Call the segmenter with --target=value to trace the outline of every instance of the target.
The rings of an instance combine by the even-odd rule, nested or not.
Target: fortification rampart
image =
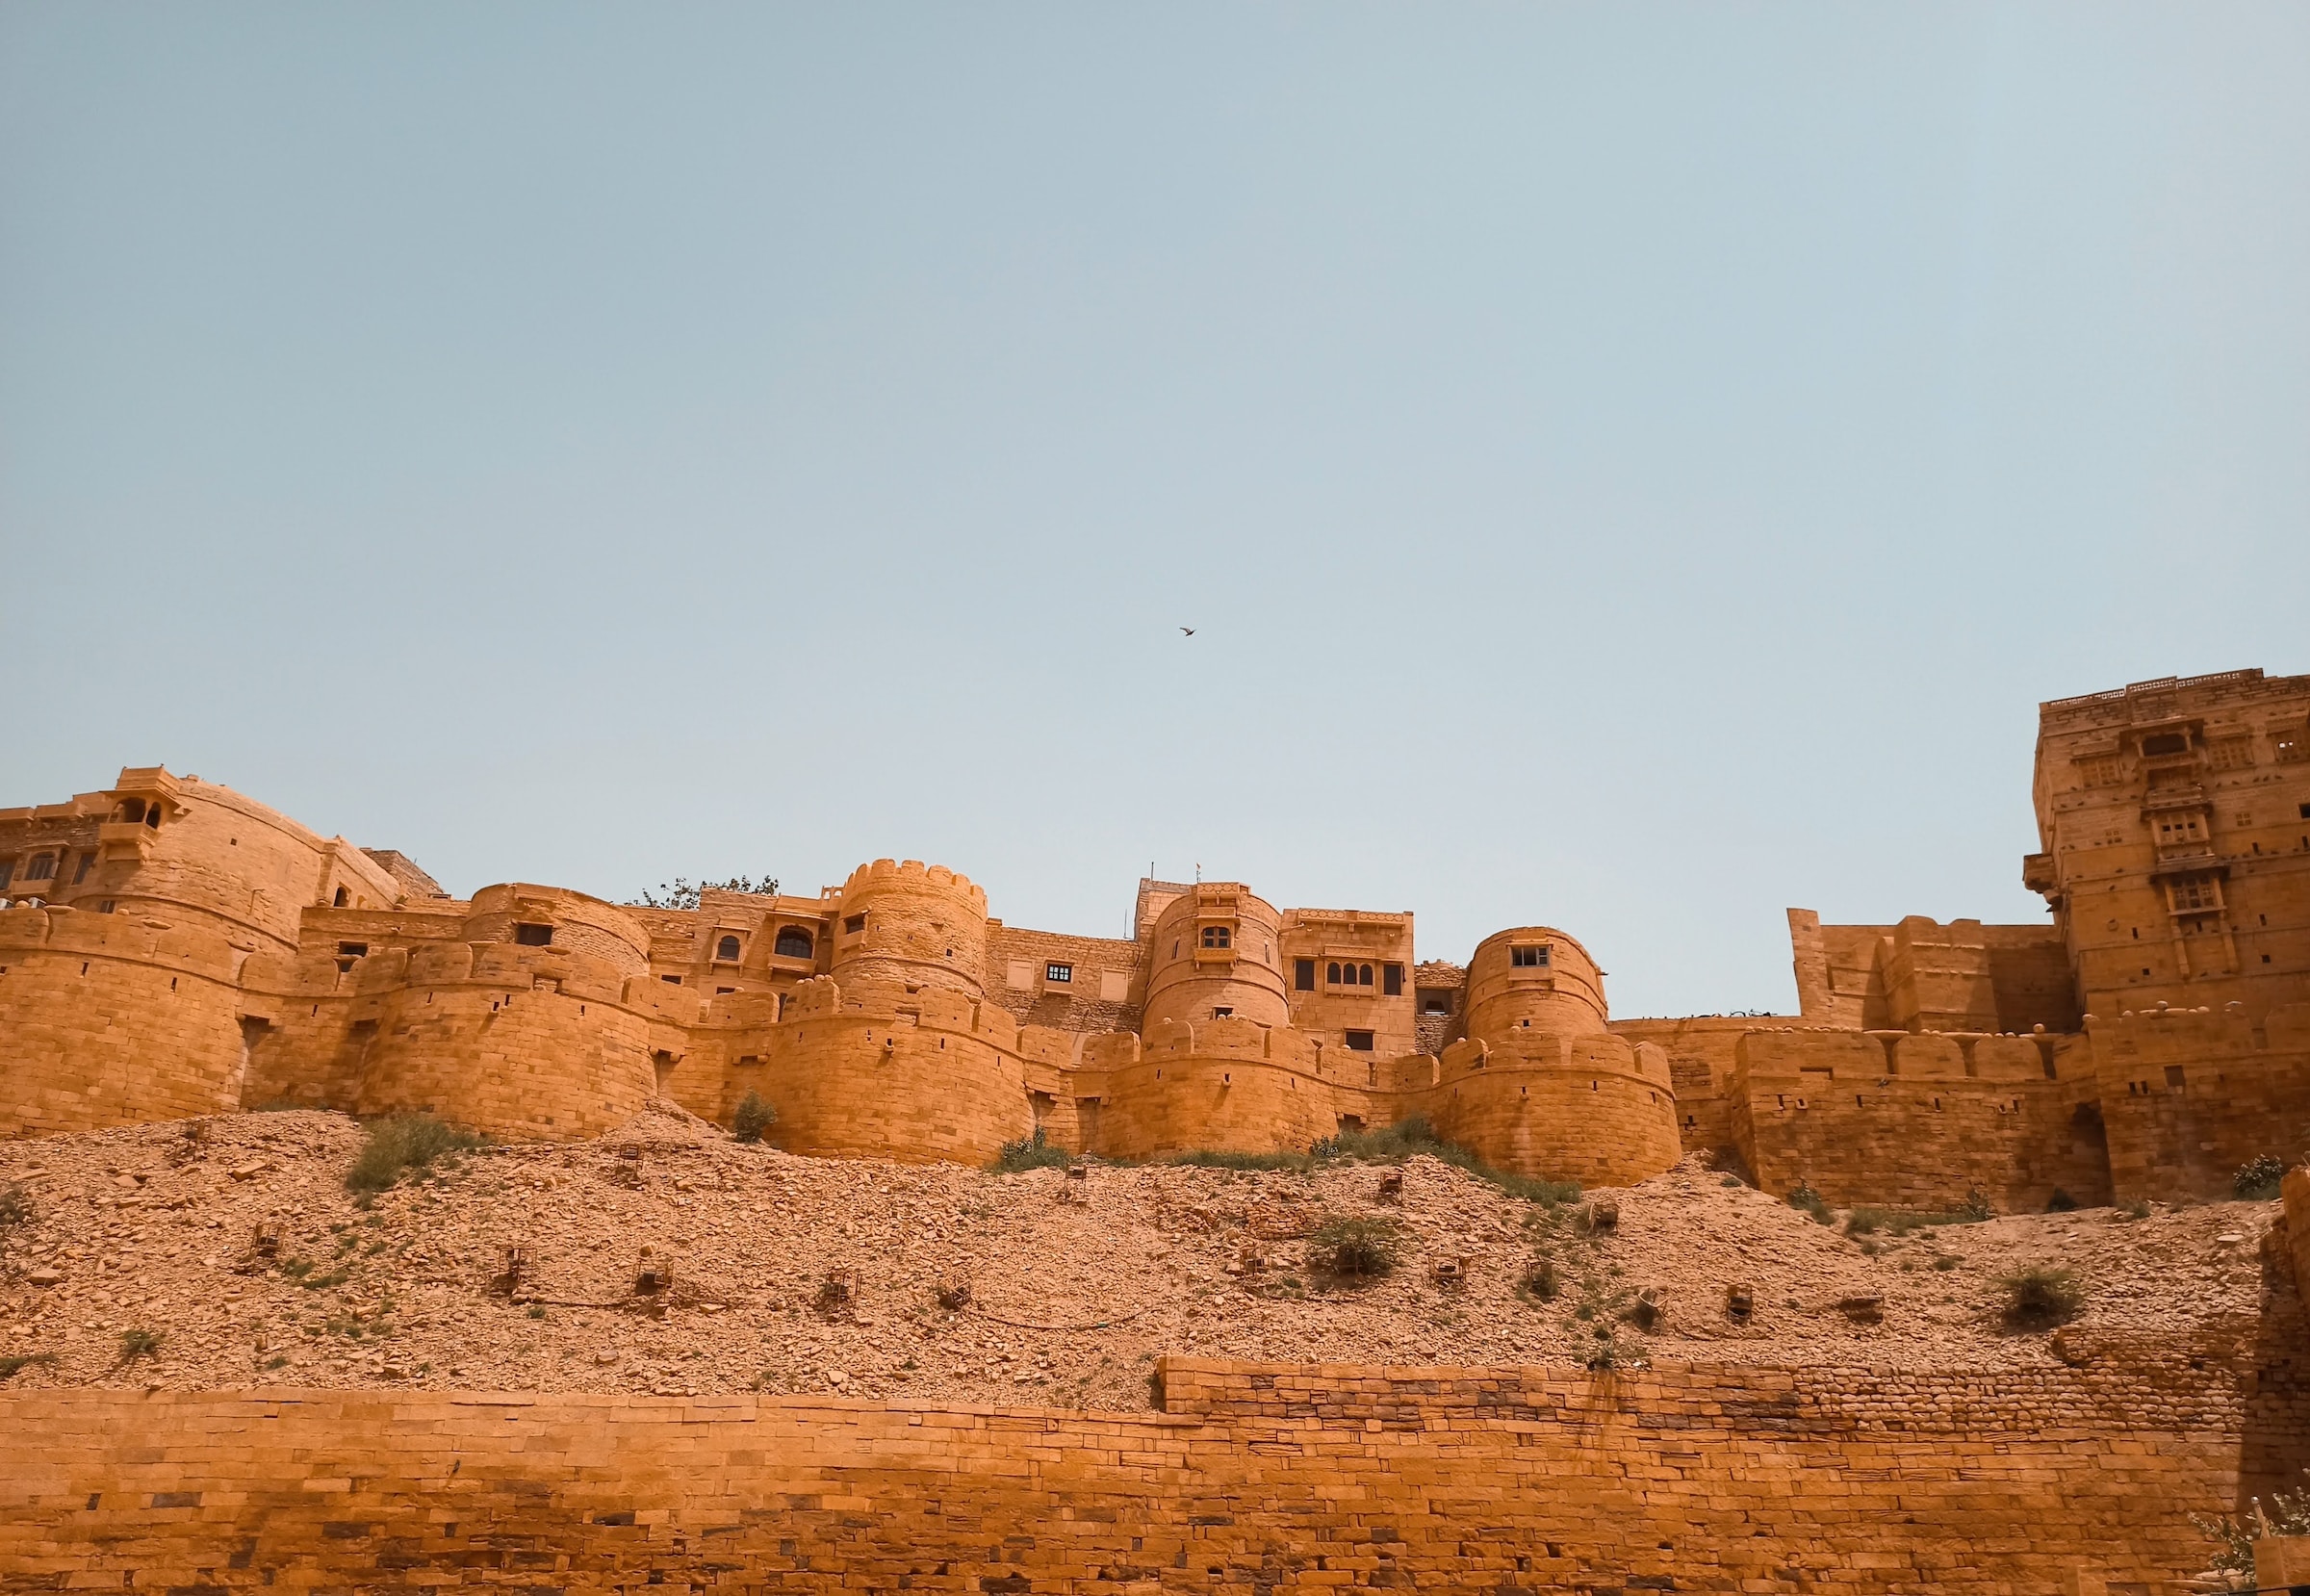
[[[2080,1204],[2108,1202],[2110,1193],[2100,1114],[2090,1071],[2053,1038],[1791,1029],[1750,1031],[1740,1041],[1730,1089],[1734,1146],[1759,1186],[1781,1195],[1807,1184],[1835,1205],[1879,1203],[1949,1210],[1978,1190],[2000,1209],[2043,1208],[2059,1190]]]
[[[61,907],[0,910],[0,1010],[7,1017],[0,1044],[10,1120],[17,1134],[53,1134],[159,1119],[189,1117],[239,1107],[244,1056],[239,974],[249,954],[205,924],[180,924],[146,914],[102,914]]]
[[[2228,1197],[2237,1171],[2259,1156],[2271,1153],[2289,1160],[2298,1155],[2310,1127],[2310,1003],[2276,1008],[2258,1022],[2235,1006],[2225,1012],[2158,1008],[2089,1022],[2090,1054],[2108,1137],[2111,1178],[2118,1197],[2200,1199]]]
[[[2157,1366],[1971,1375],[1679,1368],[1582,1376],[1509,1370],[1230,1364],[1171,1357],[1158,1367],[1168,1411],[1154,1414],[895,1406],[859,1400],[288,1391],[197,1394],[77,1389],[0,1397],[0,1582],[205,1589],[222,1580],[295,1588],[521,1580],[542,1572],[565,1591],[746,1578],[790,1591],[992,1591],[1371,1585],[1461,1589],[1807,1589],[1840,1596],[1901,1588],[2015,1594],[2058,1589],[2074,1568],[2156,1588],[2196,1571],[2205,1549],[2189,1514],[2230,1510],[2257,1481],[2249,1461],[2272,1432],[2303,1439],[2295,1394],[2217,1367],[2194,1369],[2168,1350]]]

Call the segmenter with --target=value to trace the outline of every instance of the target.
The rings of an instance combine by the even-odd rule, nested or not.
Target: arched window
[[[118,817],[121,821],[128,823],[140,823],[144,819],[145,805],[143,800],[132,797],[123,800],[120,806]]]
[[[1326,968],[1326,979],[1328,984],[1336,985],[1341,983],[1341,965],[1336,962],[1328,962]]]
[[[778,930],[774,949],[778,957],[809,959],[813,955],[814,941],[810,932],[802,927],[790,925]]]
[[[158,805],[154,805],[148,810],[143,822],[148,829],[159,829],[162,819],[162,811]]]
[[[724,935],[717,940],[715,956],[717,962],[734,963],[740,959],[741,946],[739,938],[734,935]]]
[[[348,902],[348,889],[341,885],[335,890],[332,902],[332,907],[346,907]]]
[[[1373,967],[1367,963],[1359,966],[1357,977],[1358,984],[1362,986],[1370,986],[1373,984]]]

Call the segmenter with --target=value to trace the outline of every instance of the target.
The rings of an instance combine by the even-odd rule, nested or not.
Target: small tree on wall
[[[781,888],[778,878],[738,876],[723,880],[703,880],[693,885],[687,878],[678,876],[671,884],[663,883],[654,891],[645,888],[636,898],[626,900],[628,906],[673,910],[695,910],[700,907],[703,893],[716,890],[775,897]]]

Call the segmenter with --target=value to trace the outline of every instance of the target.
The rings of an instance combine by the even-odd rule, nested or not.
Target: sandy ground
[[[1615,1359],[1923,1369],[2044,1365],[2063,1351],[2049,1335],[2008,1330],[1997,1275],[2033,1264],[2072,1268],[2089,1292],[2067,1337],[2183,1334],[2248,1323],[2265,1292],[2260,1249],[2275,1202],[2010,1217],[1858,1242],[1693,1160],[1617,1193],[1617,1228],[1585,1236],[1571,1208],[1539,1209],[1430,1158],[1404,1164],[1399,1200],[1379,1200],[1379,1167],[1251,1174],[1180,1167],[1092,1168],[1072,1199],[1064,1174],[793,1158],[670,1110],[649,1112],[598,1143],[491,1148],[359,1208],[343,1181],[365,1132],[349,1118],[311,1112],[256,1113],[0,1146],[0,1188],[21,1186],[31,1217],[0,1228],[0,1355],[41,1353],[0,1385],[434,1387],[674,1393],[835,1391],[950,1403],[1144,1407],[1157,1353],[1403,1364],[1580,1364],[1608,1326]],[[1332,1282],[1309,1268],[1307,1235],[1325,1215],[1372,1216],[1399,1225],[1400,1265],[1373,1284]],[[1553,1260],[1560,1290],[1546,1301],[1519,1286],[1537,1258]],[[1662,1307],[1649,1333],[1622,1317],[1642,1292]],[[668,1290],[635,1292],[645,1263],[671,1271]],[[159,1337],[149,1355],[121,1355],[130,1330]],[[527,1249],[510,1292],[501,1276],[509,1246]],[[1745,1323],[1726,1311],[1734,1284],[1755,1301]],[[962,1307],[940,1306],[940,1284],[968,1286]],[[1880,1298],[1876,1323],[1840,1303]],[[255,1238],[269,1224],[279,1238],[269,1259]]]

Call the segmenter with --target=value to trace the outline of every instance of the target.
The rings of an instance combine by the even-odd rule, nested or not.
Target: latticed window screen
[[[2169,903],[2175,913],[2217,910],[2221,907],[2218,878],[2210,874],[2178,878],[2169,883]]]

